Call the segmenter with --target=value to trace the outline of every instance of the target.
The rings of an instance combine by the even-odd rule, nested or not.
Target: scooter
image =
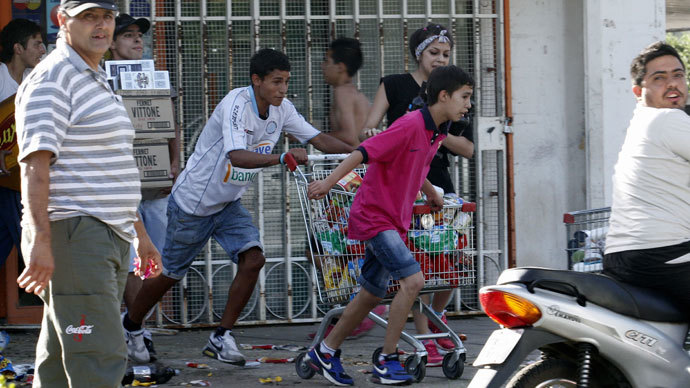
[[[473,365],[479,368],[468,388],[487,388],[506,386],[510,388],[585,387],[648,388],[690,388],[690,356],[683,346],[688,330],[688,313],[673,305],[669,300],[650,290],[629,285],[600,274],[526,267],[506,270],[500,276],[496,285],[483,287],[480,291],[480,302],[485,313],[502,327],[492,333]],[[522,368],[521,364],[529,354],[541,350],[541,359]]]

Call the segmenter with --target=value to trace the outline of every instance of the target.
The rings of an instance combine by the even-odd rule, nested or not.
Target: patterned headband
[[[430,36],[420,43],[415,50],[415,55],[418,61],[422,53],[433,41],[437,39],[441,43],[450,43],[450,39],[446,35],[448,30],[442,30],[438,35],[434,35]]]

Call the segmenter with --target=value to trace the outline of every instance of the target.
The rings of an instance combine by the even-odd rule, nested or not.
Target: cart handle
[[[289,152],[286,152],[284,158],[283,156],[283,160],[288,169],[293,172],[297,169],[297,162],[293,155]]]
[[[348,157],[350,154],[322,154],[320,155],[307,155],[308,161],[323,161],[342,160]],[[286,152],[283,160],[288,169],[293,172],[297,170],[297,163],[294,157],[290,152]]]
[[[308,155],[308,160],[313,162],[318,161],[326,161],[339,160],[343,160],[349,156],[351,154],[322,154],[318,155]]]
[[[413,205],[413,214],[428,214],[432,212],[430,205]],[[472,202],[464,202],[461,206],[461,212],[476,212],[476,203]]]

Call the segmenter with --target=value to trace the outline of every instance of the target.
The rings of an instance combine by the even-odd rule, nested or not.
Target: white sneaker
[[[144,339],[144,329],[137,330],[131,332],[125,329],[125,336],[127,347],[128,357],[133,361],[137,363],[148,363],[151,359],[150,354],[145,344]]]
[[[208,341],[202,352],[206,356],[217,359],[223,362],[229,363],[234,365],[243,366],[245,365],[246,359],[239,351],[234,337],[230,331],[226,331],[224,335],[219,337],[215,335],[215,332],[212,332]]]

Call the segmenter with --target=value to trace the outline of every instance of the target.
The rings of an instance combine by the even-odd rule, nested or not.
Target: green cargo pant
[[[37,345],[33,388],[68,388],[88,387],[108,388],[119,387],[125,372],[127,353],[120,317],[121,298],[124,290],[129,261],[129,244],[104,223],[92,217],[82,216],[51,222],[52,249],[55,261],[55,269],[49,285],[40,295],[45,304],[40,335]],[[22,246],[23,252],[28,252],[27,245],[33,237],[29,226],[23,230]]]

